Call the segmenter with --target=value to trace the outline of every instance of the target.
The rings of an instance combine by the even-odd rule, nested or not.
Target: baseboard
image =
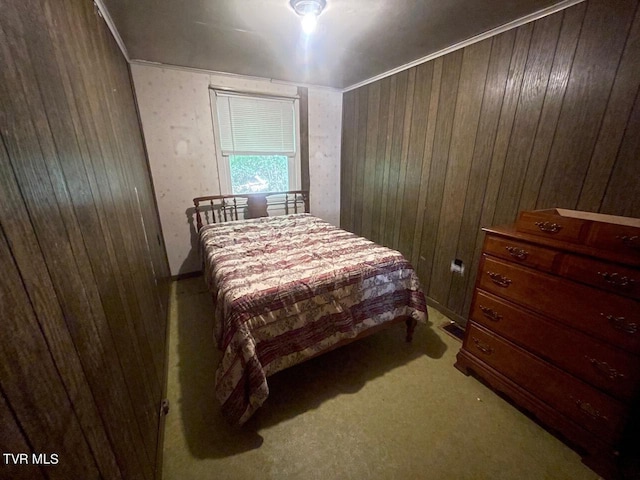
[[[203,275],[203,271],[193,271],[195,272],[191,272],[175,275],[170,277],[172,281],[184,280],[185,279],[198,277]]]
[[[463,328],[466,327],[467,319],[456,313],[434,300],[429,297],[426,297],[426,302],[428,306],[434,308],[447,317],[459,325]]]

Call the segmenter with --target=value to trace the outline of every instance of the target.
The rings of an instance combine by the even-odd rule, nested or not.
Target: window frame
[[[288,95],[267,94],[249,91],[245,92],[210,86],[209,90],[215,149],[215,157],[218,173],[220,193],[224,195],[234,194],[231,181],[230,155],[223,153],[220,134],[216,91],[226,95],[234,95],[252,98],[267,98],[271,99],[293,101],[294,105],[294,117],[295,155],[289,155],[278,153],[264,153],[264,155],[282,155],[287,157],[288,161],[289,190],[300,190],[301,182],[300,125],[300,97],[296,95],[286,96]],[[252,152],[233,151],[233,155],[247,155],[260,156],[260,153]],[[259,193],[271,193],[269,192],[255,192]]]

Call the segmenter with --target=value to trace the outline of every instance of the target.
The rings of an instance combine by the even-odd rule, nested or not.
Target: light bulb
[[[305,34],[309,35],[315,30],[317,23],[317,15],[314,13],[306,13],[302,18],[302,28]]]

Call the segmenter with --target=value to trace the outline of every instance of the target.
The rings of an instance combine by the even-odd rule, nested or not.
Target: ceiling
[[[564,1],[557,0],[327,0],[327,7],[319,18],[317,30],[308,37],[302,33],[299,17],[293,12],[287,0],[103,0],[132,60],[140,60],[180,66],[338,88],[342,89],[431,54],[469,38]]]

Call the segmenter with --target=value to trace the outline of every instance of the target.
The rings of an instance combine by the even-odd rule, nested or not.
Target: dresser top
[[[636,218],[611,215],[591,212],[573,210],[557,208],[555,209],[543,210],[538,212],[548,212],[563,217],[587,220],[594,222],[606,223],[640,228],[640,219]]]

